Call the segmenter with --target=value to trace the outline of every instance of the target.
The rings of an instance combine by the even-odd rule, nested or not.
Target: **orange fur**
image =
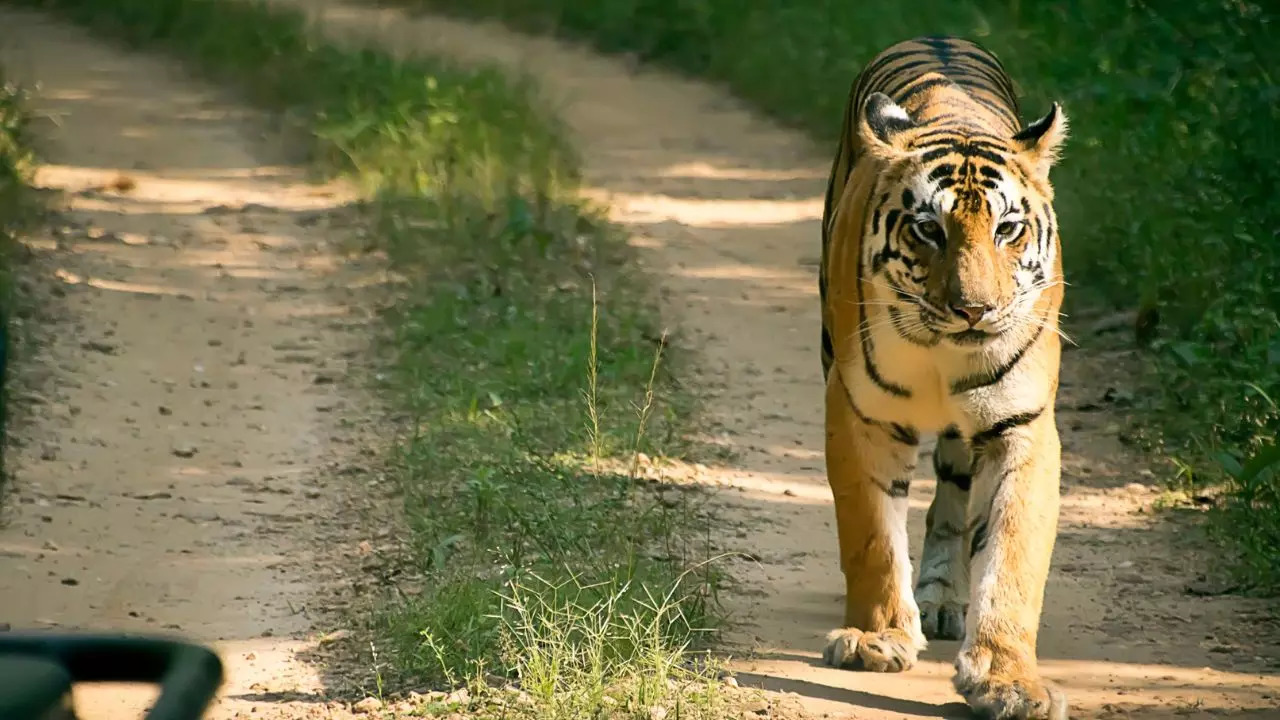
[[[994,57],[966,40],[925,38],[890,47],[870,62],[853,87],[827,194],[821,276],[827,472],[835,503],[841,568],[846,578],[844,625],[830,634],[824,657],[831,665],[881,671],[907,670],[930,636],[964,635],[955,684],[978,713],[1001,718],[1065,719],[1065,696],[1039,679],[1035,643],[1057,522],[1060,449],[1053,417],[1060,354],[1061,256],[1048,174],[1066,134],[1066,120],[1056,104],[1044,118],[1021,129],[1011,83]],[[941,482],[927,521],[926,549],[914,594],[905,531],[907,485],[914,471],[921,432],[943,433],[934,461]]]

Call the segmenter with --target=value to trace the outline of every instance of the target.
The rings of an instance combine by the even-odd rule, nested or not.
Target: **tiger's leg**
[[[970,547],[973,582],[963,644],[956,661],[955,686],[980,717],[1004,720],[1067,720],[1066,694],[1040,679],[1035,652],[1044,592],[1056,535],[1059,509],[1060,445],[1051,407],[1039,413],[1012,417],[973,437],[975,471],[973,487],[974,527]]]
[[[915,599],[919,607],[924,635],[930,639],[957,640],[963,638],[966,608],[969,600],[969,558],[965,538],[972,469],[971,456],[968,444],[956,428],[950,427],[940,435],[932,457],[937,481],[936,492],[926,516],[926,532],[919,576],[915,589]]]
[[[862,418],[852,405],[837,368],[828,377],[826,404],[826,446],[827,472],[836,510],[840,563],[846,582],[844,625],[828,634],[823,661],[835,667],[893,673],[911,668],[926,643],[920,628],[919,614],[911,593],[911,570],[906,526],[907,494],[916,456],[914,433]]]

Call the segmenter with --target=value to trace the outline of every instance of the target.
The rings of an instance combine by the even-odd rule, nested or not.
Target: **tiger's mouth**
[[[931,333],[948,341],[955,345],[965,347],[980,347],[1000,339],[1005,327],[990,324],[977,327],[962,327],[958,328],[956,323],[940,316],[939,312],[931,308],[921,307],[920,314],[921,322]]]
[[[956,332],[947,333],[946,337],[953,342],[959,345],[969,346],[982,345],[990,342],[998,338],[1000,334],[996,331],[975,328],[971,328]]]

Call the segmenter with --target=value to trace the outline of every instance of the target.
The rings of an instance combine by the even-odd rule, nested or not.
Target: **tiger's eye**
[[[1002,221],[997,225],[995,233],[997,238],[1003,240],[1011,240],[1015,238],[1020,234],[1023,224],[1021,221]]]
[[[914,223],[913,228],[917,235],[926,240],[935,244],[940,244],[945,238],[945,233],[942,227],[937,221],[931,219],[927,219]]]

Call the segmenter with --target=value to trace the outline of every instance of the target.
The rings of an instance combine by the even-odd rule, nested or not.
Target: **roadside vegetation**
[[[1074,131],[1056,175],[1072,307],[1107,303],[1131,315],[1129,342],[1143,347],[1144,378],[1134,401],[1142,431],[1128,435],[1168,461],[1169,485],[1183,497],[1213,498],[1210,530],[1228,546],[1241,590],[1280,592],[1280,351],[1280,217],[1272,197],[1280,182],[1280,110],[1280,30],[1263,3],[1222,0],[1200,3],[1086,0],[1045,3],[923,0],[908,4],[887,1],[767,0],[744,7],[738,0],[584,0],[400,0],[421,9],[498,17],[518,27],[584,39],[607,51],[623,51],[720,82],[779,119],[808,128],[820,143],[833,144],[849,85],[864,62],[889,43],[920,34],[958,34],[976,39],[1000,55],[1024,94],[1023,112],[1037,117],[1053,99],[1063,101]],[[1082,345],[1104,340],[1085,335]]]
[[[467,693],[440,694],[420,710],[538,718],[712,716],[725,700],[710,666],[692,663],[694,649],[716,625],[715,576],[698,532],[700,519],[691,497],[656,478],[658,459],[684,452],[694,408],[675,383],[680,358],[665,343],[648,287],[630,271],[629,247],[601,213],[576,197],[576,159],[555,119],[542,110],[534,88],[490,70],[462,70],[430,57],[402,62],[378,52],[341,50],[309,36],[301,16],[259,3],[218,0],[57,0],[35,3],[134,44],[171,51],[208,76],[234,82],[261,104],[283,113],[305,132],[318,167],[356,178],[369,193],[365,212],[376,246],[408,282],[391,311],[381,384],[387,399],[409,420],[391,455],[411,528],[412,562],[423,583],[385,611],[375,627],[379,669],[388,675]],[[518,694],[496,687],[518,678]]]
[[[15,309],[13,273],[19,234],[27,228],[38,211],[39,201],[30,185],[33,168],[33,157],[28,129],[30,118],[26,103],[26,91],[6,78],[4,70],[0,67],[0,446],[2,446],[8,417],[7,387],[11,318]],[[0,456],[0,493],[4,488],[3,458]]]

